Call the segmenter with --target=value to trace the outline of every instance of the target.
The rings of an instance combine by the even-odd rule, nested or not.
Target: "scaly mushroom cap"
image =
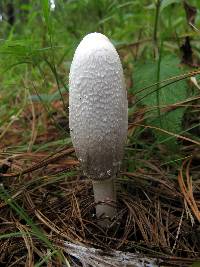
[[[99,33],[92,33],[85,36],[77,48],[71,65],[69,83],[69,123],[72,141],[74,147],[78,158],[80,161],[85,175],[95,180],[103,180],[115,175],[119,169],[123,154],[123,149],[127,136],[128,121],[127,106],[127,96],[122,68],[119,56],[116,50],[107,37]]]

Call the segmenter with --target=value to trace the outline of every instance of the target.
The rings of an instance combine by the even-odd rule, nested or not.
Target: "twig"
[[[21,171],[22,172],[7,174],[1,174],[1,177],[17,177],[23,175],[41,168],[45,166],[49,165],[49,164],[54,162],[61,158],[74,152],[74,148],[68,148],[68,149],[62,152],[57,155],[53,155],[52,157],[45,159],[26,169]]]
[[[84,265],[82,266],[104,267],[157,267],[160,262],[161,264],[162,260],[158,260],[154,258],[148,258],[138,253],[128,253],[115,250],[106,251],[106,252],[100,249],[90,248],[92,247],[87,247],[75,244],[68,242],[64,242],[64,249],[67,253],[76,258]]]

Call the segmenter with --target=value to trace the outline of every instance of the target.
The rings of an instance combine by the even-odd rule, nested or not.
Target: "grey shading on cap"
[[[127,97],[122,66],[118,53],[107,37],[99,33],[91,33],[84,37],[77,48],[71,65],[69,83],[69,123],[72,142],[78,158],[81,163],[84,174],[95,180],[102,180],[115,176],[119,169],[123,155],[124,146],[127,137],[128,121],[128,108]]]

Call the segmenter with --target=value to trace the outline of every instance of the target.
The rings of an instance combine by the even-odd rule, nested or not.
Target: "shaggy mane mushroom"
[[[103,221],[99,220],[99,224],[104,227],[108,227],[109,219],[116,216],[116,191],[114,181],[116,175],[119,170],[123,154],[124,145],[127,137],[128,120],[127,115],[127,98],[122,67],[117,51],[107,37],[99,33],[91,33],[84,37],[77,48],[74,55],[70,70],[69,91],[69,123],[72,142],[84,173],[88,177],[92,179],[95,203],[96,203],[96,214],[97,218],[104,217]]]

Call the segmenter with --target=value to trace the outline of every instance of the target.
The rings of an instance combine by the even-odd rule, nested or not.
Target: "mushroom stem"
[[[96,217],[100,219],[98,224],[103,227],[108,227],[110,223],[110,219],[112,219],[117,214],[116,203],[116,190],[114,180],[115,176],[111,178],[106,180],[93,180],[92,182],[93,184],[94,198],[96,205]]]

